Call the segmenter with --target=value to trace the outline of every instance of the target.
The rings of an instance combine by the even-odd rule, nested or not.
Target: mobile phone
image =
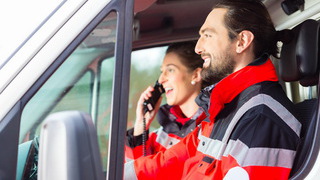
[[[152,111],[154,109],[155,105],[158,101],[161,96],[165,91],[165,90],[161,84],[157,81],[156,82],[154,86],[154,91],[150,92],[152,93],[152,95],[149,99],[144,101],[143,106],[144,104],[144,113]]]

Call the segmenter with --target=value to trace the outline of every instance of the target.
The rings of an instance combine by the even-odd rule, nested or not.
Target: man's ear
[[[201,82],[202,78],[201,80],[201,74],[202,68],[198,68],[194,70],[192,78],[192,81],[194,81],[198,83]]]
[[[249,49],[247,48],[253,45],[254,36],[252,32],[247,30],[244,30],[238,34],[238,40],[236,44],[236,51],[237,53],[241,53],[247,49]]]

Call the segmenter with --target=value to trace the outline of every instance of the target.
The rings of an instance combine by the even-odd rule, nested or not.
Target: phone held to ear
[[[165,91],[165,90],[161,84],[157,81],[156,82],[154,86],[154,91],[152,91],[152,95],[149,99],[144,101],[143,106],[144,104],[144,113],[145,113],[149,111],[150,112],[154,109],[155,105],[158,101],[161,96]]]

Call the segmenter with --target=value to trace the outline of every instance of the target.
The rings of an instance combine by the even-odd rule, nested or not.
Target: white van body
[[[42,123],[54,108],[75,85],[88,70],[90,82],[88,88],[90,92],[88,112],[99,130],[99,118],[102,114],[99,108],[102,87],[100,71],[103,59],[110,59],[113,70],[110,76],[111,93],[107,95],[108,119],[104,128],[105,134],[97,136],[101,152],[105,153],[102,159],[103,169],[107,179],[121,179],[123,175],[124,134],[131,116],[127,114],[131,107],[131,83],[143,81],[130,75],[131,59],[132,52],[157,47],[164,47],[173,42],[192,40],[196,40],[199,26],[203,23],[205,15],[216,0],[138,0],[134,2],[130,0],[66,0],[48,1],[38,0],[22,1],[12,0],[0,2],[0,20],[1,24],[0,35],[0,145],[2,150],[0,154],[0,179],[19,179],[18,171],[24,174],[25,170],[19,170],[19,145],[32,140],[30,134],[39,135]],[[277,30],[290,29],[308,19],[313,19],[319,22],[320,16],[320,0],[306,0],[303,6],[297,11],[290,15],[286,14],[280,6],[283,1],[273,0],[262,0],[269,12]],[[294,179],[320,179],[320,147],[314,136],[313,156]],[[76,67],[77,62],[65,72],[61,73],[60,82],[55,80],[56,86],[61,85],[62,90],[54,94],[44,88],[49,87],[46,83],[58,73],[67,59],[79,59],[83,57],[91,57],[90,61],[82,63],[82,67]],[[287,95],[295,102],[304,100],[303,92],[309,93],[310,88],[305,89],[286,82],[284,85]],[[190,3],[194,11],[201,11],[201,7],[208,6],[201,16],[194,12],[186,15],[184,10]],[[50,96],[55,99],[49,103],[31,104],[38,101],[34,97],[47,98],[51,101]],[[67,166],[58,165],[65,168],[61,176],[50,176],[54,178],[70,179],[66,170]],[[174,18],[170,17],[171,7],[182,8],[174,11],[183,13]],[[161,11],[168,10],[165,20],[167,28],[162,29],[163,22]],[[79,70],[72,78],[68,79],[68,72]],[[101,145],[100,136],[107,138],[105,147]],[[47,178],[44,167],[38,167],[42,170],[42,180]],[[317,87],[313,87],[313,97],[318,99]],[[199,23],[194,26],[187,27],[187,21]],[[145,26],[152,21],[157,30]],[[37,114],[36,110],[42,106],[46,109]],[[107,28],[99,28],[102,22],[107,23]],[[101,52],[111,47],[111,53]],[[28,121],[33,114],[37,119]],[[65,157],[66,152],[61,152],[61,157]],[[42,161],[38,166],[47,164]],[[85,38],[91,36],[85,44]],[[103,40],[102,36],[111,37]],[[46,147],[41,147],[41,142],[40,147],[44,152]],[[179,22],[172,23],[176,18]],[[50,141],[43,141],[50,145]],[[64,134],[67,130],[59,133]],[[58,145],[52,143],[53,147]],[[317,134],[320,129],[316,129]],[[38,94],[42,93],[43,97]]]

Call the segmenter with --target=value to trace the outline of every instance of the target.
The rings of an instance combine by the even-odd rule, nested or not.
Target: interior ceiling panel
[[[134,33],[134,37],[133,48],[137,49],[140,47],[151,46],[155,46],[169,43],[174,40],[189,40],[198,38],[198,32],[205,19],[215,3],[217,3],[217,0],[135,0],[135,7]],[[265,3],[274,0],[261,0]]]

